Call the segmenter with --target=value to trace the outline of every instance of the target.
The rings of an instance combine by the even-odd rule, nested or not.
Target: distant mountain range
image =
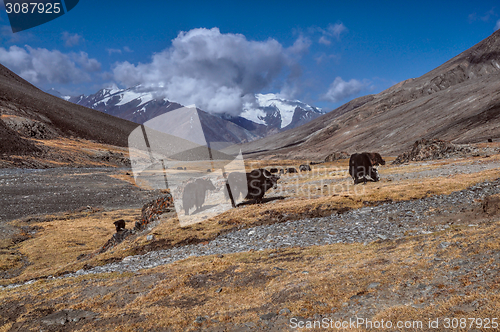
[[[266,158],[322,160],[333,152],[345,151],[349,153],[371,151],[394,156],[405,150],[419,139],[439,139],[459,143],[474,143],[500,140],[500,29],[492,35],[433,70],[419,77],[405,80],[378,94],[365,96],[355,99],[328,113],[322,114],[321,110],[297,101],[284,100],[273,94],[256,95],[256,105],[247,105],[239,116],[222,115],[218,116],[198,110],[208,140],[213,142],[242,143],[228,148],[223,151],[231,154],[242,149],[246,158]],[[4,67],[0,65],[0,156],[11,159],[16,155],[37,155],[40,151],[39,141],[48,141],[55,137],[76,138],[113,145],[127,146],[129,133],[140,123],[183,106],[170,100],[156,98],[138,86],[127,89],[104,89],[91,96],[63,97],[57,98],[41,91]]]
[[[200,115],[208,131],[217,134],[206,139],[225,140],[231,143],[242,143],[251,141],[289,129],[295,128],[308,122],[324,114],[322,110],[297,100],[288,100],[281,98],[274,94],[256,94],[256,105],[246,104],[240,116],[233,116],[225,114],[215,115],[199,110]],[[97,110],[114,116],[141,124],[164,113],[183,107],[181,104],[171,101],[166,98],[156,98],[152,92],[145,89],[140,85],[125,89],[120,89],[116,87],[102,89],[93,95],[65,96],[53,89],[46,92],[76,104]]]
[[[496,30],[492,35],[433,70],[417,78],[407,79],[376,95],[368,95],[355,99],[328,113],[297,128],[236,147],[242,149],[247,156],[257,158],[272,155],[277,158],[290,159],[300,158],[321,159],[333,152],[346,151],[350,153],[366,151],[375,151],[390,155],[397,155],[409,147],[417,140],[422,138],[447,140],[455,143],[470,143],[485,142],[489,139],[500,140],[500,30]]]

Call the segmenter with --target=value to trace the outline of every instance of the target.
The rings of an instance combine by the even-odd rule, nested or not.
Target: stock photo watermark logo
[[[19,32],[25,30],[35,27],[53,20],[65,14],[74,8],[78,4],[79,0],[37,0],[33,1],[19,0],[4,0],[5,9],[8,16],[13,33]]]
[[[231,153],[225,150],[232,144],[225,142],[212,142],[207,138],[206,129],[200,119],[199,110],[194,107],[184,107],[163,114],[148,121],[134,130],[129,136],[129,151],[133,174],[137,185],[146,189],[169,189],[173,199],[175,207],[181,226],[197,223],[209,219],[234,207],[249,195],[247,176],[241,150],[236,153]],[[257,186],[254,180],[252,186]]]

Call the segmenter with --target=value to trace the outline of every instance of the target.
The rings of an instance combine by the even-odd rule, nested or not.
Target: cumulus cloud
[[[95,59],[89,58],[87,53],[83,52],[66,54],[56,50],[50,50],[43,48],[32,48],[27,45],[23,48],[14,45],[7,49],[0,47],[0,62],[12,70],[25,79],[34,84],[57,83],[77,83],[86,82],[91,80],[91,73],[101,71],[101,64]]]
[[[500,21],[499,19],[496,23],[495,27],[495,31],[500,29]]]
[[[113,74],[116,81],[126,86],[140,84],[145,89],[149,89],[157,94],[185,105],[195,104],[203,110],[215,113],[226,113],[237,114],[241,111],[243,104],[253,100],[254,94],[271,85],[286,68],[295,73],[296,57],[307,49],[310,42],[301,36],[290,48],[285,48],[273,38],[263,41],[252,41],[240,34],[221,34],[218,28],[208,29],[201,28],[180,33],[172,42],[171,47],[153,55],[150,63],[132,64],[128,62],[117,63],[113,69]]]
[[[122,54],[122,49],[108,48],[106,48],[108,55],[112,55],[113,53]],[[123,52],[127,52],[128,53],[133,52],[128,46],[124,46],[123,48]]]
[[[301,55],[307,52],[312,43],[310,39],[302,35],[300,35],[296,40],[292,46],[288,49],[289,52],[293,54],[297,54]]]
[[[359,93],[368,86],[368,82],[352,79],[348,81],[344,81],[341,77],[336,77],[329,87],[328,91],[322,96],[322,99],[333,102],[338,102],[346,99],[355,95]]]
[[[111,55],[114,53],[121,54],[122,52],[122,50],[120,49],[106,48],[106,50],[110,56]]]
[[[336,24],[329,24],[327,28],[325,29],[320,28],[318,29],[322,34],[323,35],[319,38],[318,42],[325,45],[330,45],[331,43],[331,38],[336,38],[334,39],[340,40],[340,37],[342,33],[347,31],[348,30],[344,24],[342,23],[338,23]]]
[[[327,38],[325,36],[321,36],[318,41],[321,44],[327,45],[327,46],[331,44],[331,41]]]
[[[341,55],[339,54],[327,54],[323,52],[322,53],[318,53],[314,58],[314,59],[318,65],[327,61],[334,60],[334,61],[338,61],[341,59]]]
[[[69,34],[71,33],[64,31],[61,35],[61,37],[67,47],[72,47],[77,45],[84,39],[80,35],[76,33],[74,34]]]

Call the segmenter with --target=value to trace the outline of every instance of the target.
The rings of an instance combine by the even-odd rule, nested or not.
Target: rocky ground
[[[477,202],[486,196],[500,193],[500,179],[492,182],[485,182],[464,190],[447,195],[435,196],[423,199],[383,204],[373,207],[367,207],[328,217],[307,219],[262,226],[240,230],[226,234],[206,244],[188,245],[167,250],[154,251],[143,255],[126,257],[123,261],[78,272],[63,277],[69,277],[87,274],[98,273],[136,271],[170,263],[193,256],[220,255],[241,252],[292,247],[305,247],[338,243],[351,243],[356,242],[367,243],[378,240],[396,239],[409,235],[428,234],[446,229],[453,225],[465,224],[470,227],[479,226],[473,222],[475,214],[482,209],[482,205]]]
[[[487,198],[500,193],[500,179],[478,183],[468,188],[448,194],[395,202],[370,202],[363,208],[350,210],[324,217],[289,220],[285,217],[281,222],[230,231],[206,242],[182,245],[166,250],[151,251],[143,255],[129,256],[101,266],[86,267],[74,273],[43,279],[48,283],[72,283],[81,280],[65,301],[111,297],[103,303],[116,302],[119,308],[133,307],[140,297],[144,301],[160,284],[176,277],[179,272],[164,272],[195,257],[221,262],[235,254],[263,252],[257,261],[269,261],[264,269],[256,268],[245,276],[233,262],[222,272],[201,271],[181,277],[184,287],[191,288],[206,300],[205,289],[209,289],[213,296],[228,296],[246,284],[265,289],[276,280],[291,278],[295,281],[271,296],[269,303],[252,310],[258,313],[257,319],[235,323],[220,318],[221,314],[207,309],[205,314],[197,314],[205,301],[184,296],[179,301],[165,295],[165,311],[185,308],[187,316],[192,311],[189,330],[228,331],[274,331],[293,330],[290,325],[291,318],[305,323],[320,319],[345,320],[352,318],[379,319],[384,308],[407,308],[450,315],[474,314],[485,315],[492,302],[491,297],[500,296],[497,285],[500,272],[500,251],[494,246],[487,250],[482,248],[487,241],[497,243],[495,239],[477,239],[467,235],[496,225],[499,206],[489,206]],[[110,207],[142,205],[148,194],[137,188],[133,189],[109,176],[116,172],[110,169],[80,170],[2,171],[0,179],[11,190],[19,185],[38,190],[39,195],[12,196],[20,203],[27,200],[32,205],[47,194],[51,175],[53,184],[61,187],[59,196],[67,197],[60,204],[89,200],[88,204],[93,205],[92,197],[109,196]],[[55,304],[54,300],[37,300],[30,294],[18,300],[0,302],[2,321],[11,324],[9,331],[35,328],[47,331],[71,331],[81,329],[103,330],[116,324],[137,324],[145,322],[147,316],[132,314],[112,318],[87,305],[77,305],[71,308]],[[454,160],[442,166],[438,160],[420,164],[417,171],[410,171],[413,165],[392,166],[391,171],[384,179],[386,183],[413,179],[452,176],[456,174],[467,174],[500,168],[498,160]],[[300,252],[323,248],[337,244],[355,244],[377,254],[364,259],[360,248],[361,257],[355,263],[344,261],[329,264],[320,257],[306,259],[301,263]],[[331,303],[322,297],[320,289],[308,285],[308,277],[321,278],[321,273],[348,286],[350,279],[354,286],[340,302]],[[32,280],[24,284],[0,286],[1,291],[13,291],[44,282]],[[83,190],[87,180],[103,184],[91,192]],[[105,274],[123,276],[112,286],[106,284]],[[41,294],[56,296],[62,286],[44,290],[42,285]],[[411,242],[411,253],[407,256],[398,252],[407,242]],[[292,307],[307,297],[315,305]],[[41,307],[38,311],[27,311],[22,302]],[[301,267],[291,268],[281,263],[296,260]],[[352,274],[366,269],[364,279]],[[157,328],[158,332],[178,329]],[[329,183],[347,180],[332,178]],[[233,315],[243,314],[234,308]],[[22,317],[24,323],[13,323]],[[457,301],[454,306],[445,301]],[[312,270],[315,263],[320,267]],[[131,288],[131,283],[140,284]]]
[[[0,223],[11,220],[30,216],[43,215],[82,209],[89,207],[110,209],[129,208],[140,208],[147,201],[153,199],[159,192],[143,190],[129,183],[113,177],[118,175],[127,176],[128,169],[119,169],[111,168],[71,168],[33,169],[0,169]]]

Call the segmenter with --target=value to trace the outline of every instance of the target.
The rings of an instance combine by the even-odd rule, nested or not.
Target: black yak
[[[115,225],[116,231],[117,233],[122,230],[125,230],[125,220],[121,219],[116,221],[113,223]]]
[[[371,181],[376,182],[380,180],[380,177],[375,167],[373,166],[381,165],[385,165],[385,161],[384,161],[379,153],[372,153],[365,152],[361,153],[356,153],[350,156],[349,165],[349,173],[352,177],[355,185],[363,181],[365,185],[367,181]],[[367,178],[369,176],[370,180]]]
[[[227,183],[228,183],[234,200],[237,200],[242,194],[246,193],[245,199],[253,199],[260,203],[267,190],[271,188],[277,188],[277,181],[281,178],[277,175],[273,174],[269,171],[264,169],[256,169],[244,174],[236,172],[230,173],[227,178]]]
[[[185,215],[189,215],[189,211],[192,207],[196,207],[198,211],[205,202],[206,193],[209,189],[211,191],[216,189],[213,183],[208,179],[199,178],[194,181],[187,184],[184,188],[183,197],[182,195],[183,208],[185,211]]]
[[[299,166],[299,171],[311,171],[311,169],[310,165],[304,164],[303,164]]]

